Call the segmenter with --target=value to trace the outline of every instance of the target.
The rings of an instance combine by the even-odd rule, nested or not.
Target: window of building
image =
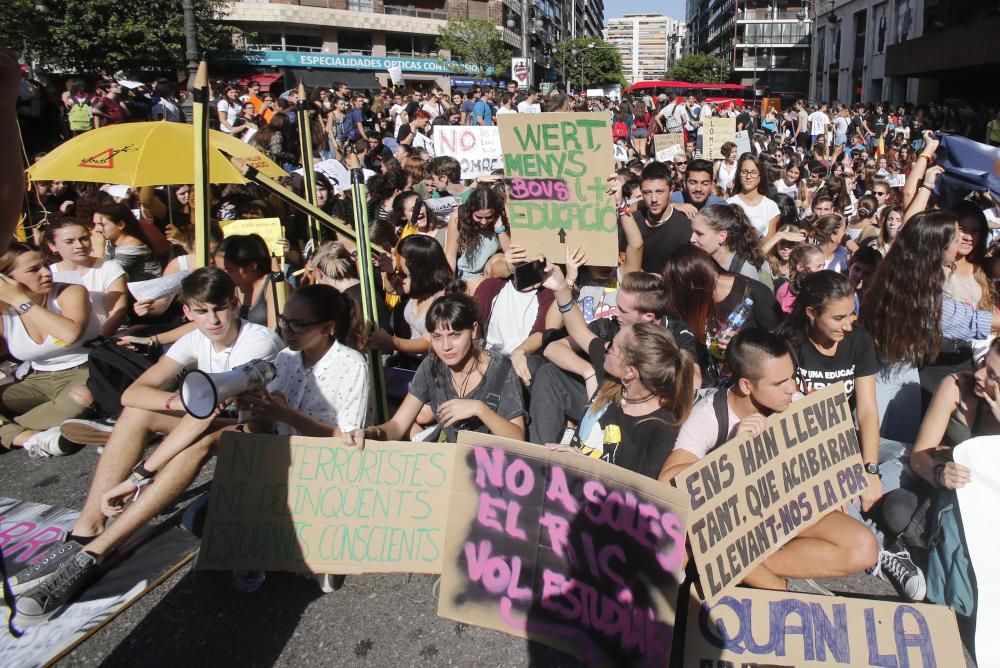
[[[388,56],[434,57],[439,53],[435,37],[430,35],[418,35],[395,33],[387,33],[386,38],[386,50]]]
[[[350,11],[373,12],[373,0],[347,0],[347,9]]]
[[[353,55],[371,55],[372,49],[371,33],[359,31],[338,30],[338,50],[340,54]]]

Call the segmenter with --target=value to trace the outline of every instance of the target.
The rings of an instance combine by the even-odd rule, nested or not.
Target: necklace
[[[453,384],[458,391],[458,398],[465,398],[467,386],[472,375],[478,368],[478,358],[474,357],[471,368],[466,372],[464,372],[465,376],[461,384],[461,388],[458,389],[458,384],[456,380],[458,374],[453,371],[451,372]]]
[[[652,392],[642,397],[638,398],[630,398],[624,395],[623,392],[621,399],[623,403],[631,405],[636,405],[644,403],[648,401],[655,396]]]

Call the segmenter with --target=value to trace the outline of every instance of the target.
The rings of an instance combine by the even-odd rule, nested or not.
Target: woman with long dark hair
[[[750,153],[743,153],[737,161],[736,179],[733,184],[733,196],[728,199],[727,203],[739,205],[746,213],[751,223],[761,238],[766,239],[772,236],[776,231],[780,212],[775,202],[769,197],[770,189],[766,176],[766,171],[757,157]]]
[[[459,276],[465,280],[486,276],[503,277],[510,275],[512,268],[506,265],[504,255],[510,246],[510,225],[507,219],[503,198],[490,187],[478,187],[449,219],[446,246],[446,255],[449,263]]]
[[[130,209],[122,204],[105,204],[96,209],[93,219],[95,229],[105,240],[104,259],[116,261],[126,272],[129,281],[140,281],[159,277],[163,269],[150,246],[149,240]]]
[[[743,275],[754,280],[758,280],[758,270],[764,262],[764,258],[759,247],[759,237],[742,208],[733,204],[706,206],[693,217],[691,243],[709,253],[725,271]]]
[[[781,323],[781,314],[774,296],[767,287],[758,281],[724,271],[707,252],[694,246],[685,246],[672,253],[666,260],[663,275],[668,305],[688,327],[697,341],[697,361],[701,369],[704,387],[716,386],[720,380],[718,363],[728,342],[737,332],[726,329],[731,314],[740,309],[748,299],[751,307],[741,328],[762,327],[773,330]]]
[[[438,427],[427,440],[455,442],[459,429],[486,433],[523,440],[525,431],[525,413],[520,382],[507,359],[484,350],[479,326],[480,316],[477,304],[473,298],[465,295],[465,284],[458,280],[445,295],[435,300],[427,312],[424,328],[430,333],[431,353],[421,363],[405,397],[399,408],[388,422],[345,434],[346,445],[364,448],[365,439],[394,440],[409,438],[410,430],[425,406],[430,406]]]
[[[919,382],[924,400],[928,403],[941,379],[952,372],[972,368],[972,341],[986,339],[992,330],[1000,329],[1000,317],[991,310],[981,310],[957,300],[947,292],[947,270],[956,260],[960,243],[958,222],[955,215],[943,210],[917,213],[903,227],[888,253],[878,267],[861,304],[860,319],[874,341],[882,363],[894,367],[884,392],[888,398],[894,397],[902,383],[916,383],[914,369],[920,369]],[[894,437],[905,442],[914,442],[915,426],[908,423],[905,430]],[[901,411],[910,421],[919,408],[911,405]]]
[[[258,234],[234,235],[226,239],[224,254],[224,268],[237,285],[240,302],[240,317],[249,321],[276,330],[278,323],[275,289],[284,289],[284,284],[274,285],[271,270],[271,259],[266,243]]]

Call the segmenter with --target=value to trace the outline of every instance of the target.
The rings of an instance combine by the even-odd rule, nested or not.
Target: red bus
[[[719,103],[753,101],[754,97],[753,89],[749,86],[737,84],[694,83],[682,81],[644,81],[632,85],[625,89],[625,93],[639,94],[643,95],[648,94],[654,97],[665,93],[669,99],[673,100],[680,96],[699,93],[703,94],[708,102]]]

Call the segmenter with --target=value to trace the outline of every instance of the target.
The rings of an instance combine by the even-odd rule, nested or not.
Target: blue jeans
[[[901,442],[882,438],[880,442],[879,451],[879,462],[883,494],[884,495],[904,485],[912,485],[914,476],[909,466],[909,447]],[[884,544],[885,536],[869,513],[862,513],[860,499],[855,499],[848,504],[847,514],[868,526],[875,536],[881,549]]]

